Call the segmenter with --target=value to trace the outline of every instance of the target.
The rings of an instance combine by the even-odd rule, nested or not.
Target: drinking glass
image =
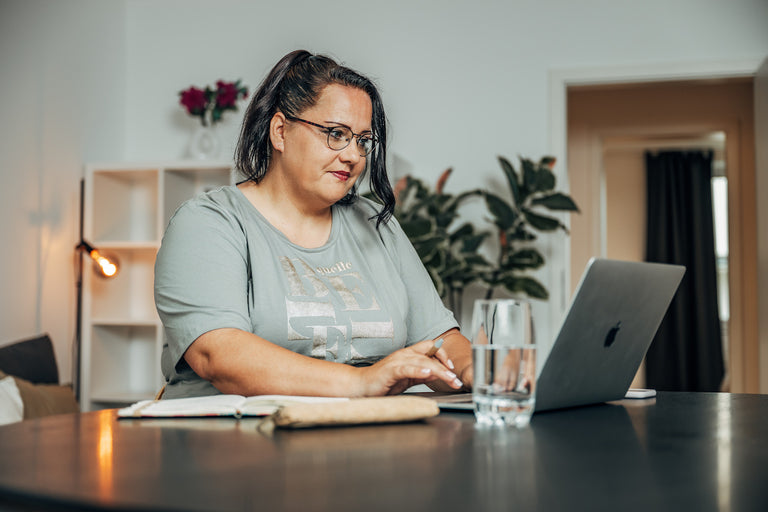
[[[474,304],[471,337],[474,374],[473,387],[473,401],[476,420],[480,425],[511,425],[522,427],[529,423],[535,404],[536,376],[536,349],[533,331],[530,302],[508,299],[488,300],[477,300]]]

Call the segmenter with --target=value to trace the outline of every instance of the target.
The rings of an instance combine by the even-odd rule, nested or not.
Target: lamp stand
[[[84,194],[85,180],[81,178],[80,185],[80,203],[79,226],[79,242],[76,247],[77,261],[76,290],[77,295],[76,304],[76,327],[75,342],[73,345],[73,359],[72,363],[73,373],[73,391],[78,402],[82,408],[81,399],[81,357],[82,335],[82,315],[83,275],[84,271],[83,260],[83,250]]]

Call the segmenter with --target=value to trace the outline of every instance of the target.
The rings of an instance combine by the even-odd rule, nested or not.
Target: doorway
[[[728,238],[726,254],[731,263],[724,268],[729,295],[725,311],[725,332],[727,341],[725,389],[736,392],[757,391],[759,386],[757,349],[756,296],[757,266],[754,247],[756,230],[754,186],[755,188],[752,77],[727,79],[631,83],[569,87],[567,91],[568,174],[572,196],[582,208],[582,214],[571,218],[571,276],[578,276],[591,256],[633,260],[643,260],[645,243],[645,193],[643,151],[648,150],[671,149],[711,149],[715,151],[716,170],[729,182],[727,214]],[[642,386],[643,368],[632,385]]]

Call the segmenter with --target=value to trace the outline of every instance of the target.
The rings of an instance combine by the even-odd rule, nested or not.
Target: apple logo
[[[615,326],[611,327],[606,336],[604,343],[604,347],[610,347],[615,341],[616,336],[621,326],[621,320]]]

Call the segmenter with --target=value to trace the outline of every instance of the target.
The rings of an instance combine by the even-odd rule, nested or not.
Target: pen
[[[432,357],[437,353],[438,349],[442,346],[443,342],[443,338],[439,338],[439,339],[435,341],[432,347],[427,351],[425,355],[428,357]]]

